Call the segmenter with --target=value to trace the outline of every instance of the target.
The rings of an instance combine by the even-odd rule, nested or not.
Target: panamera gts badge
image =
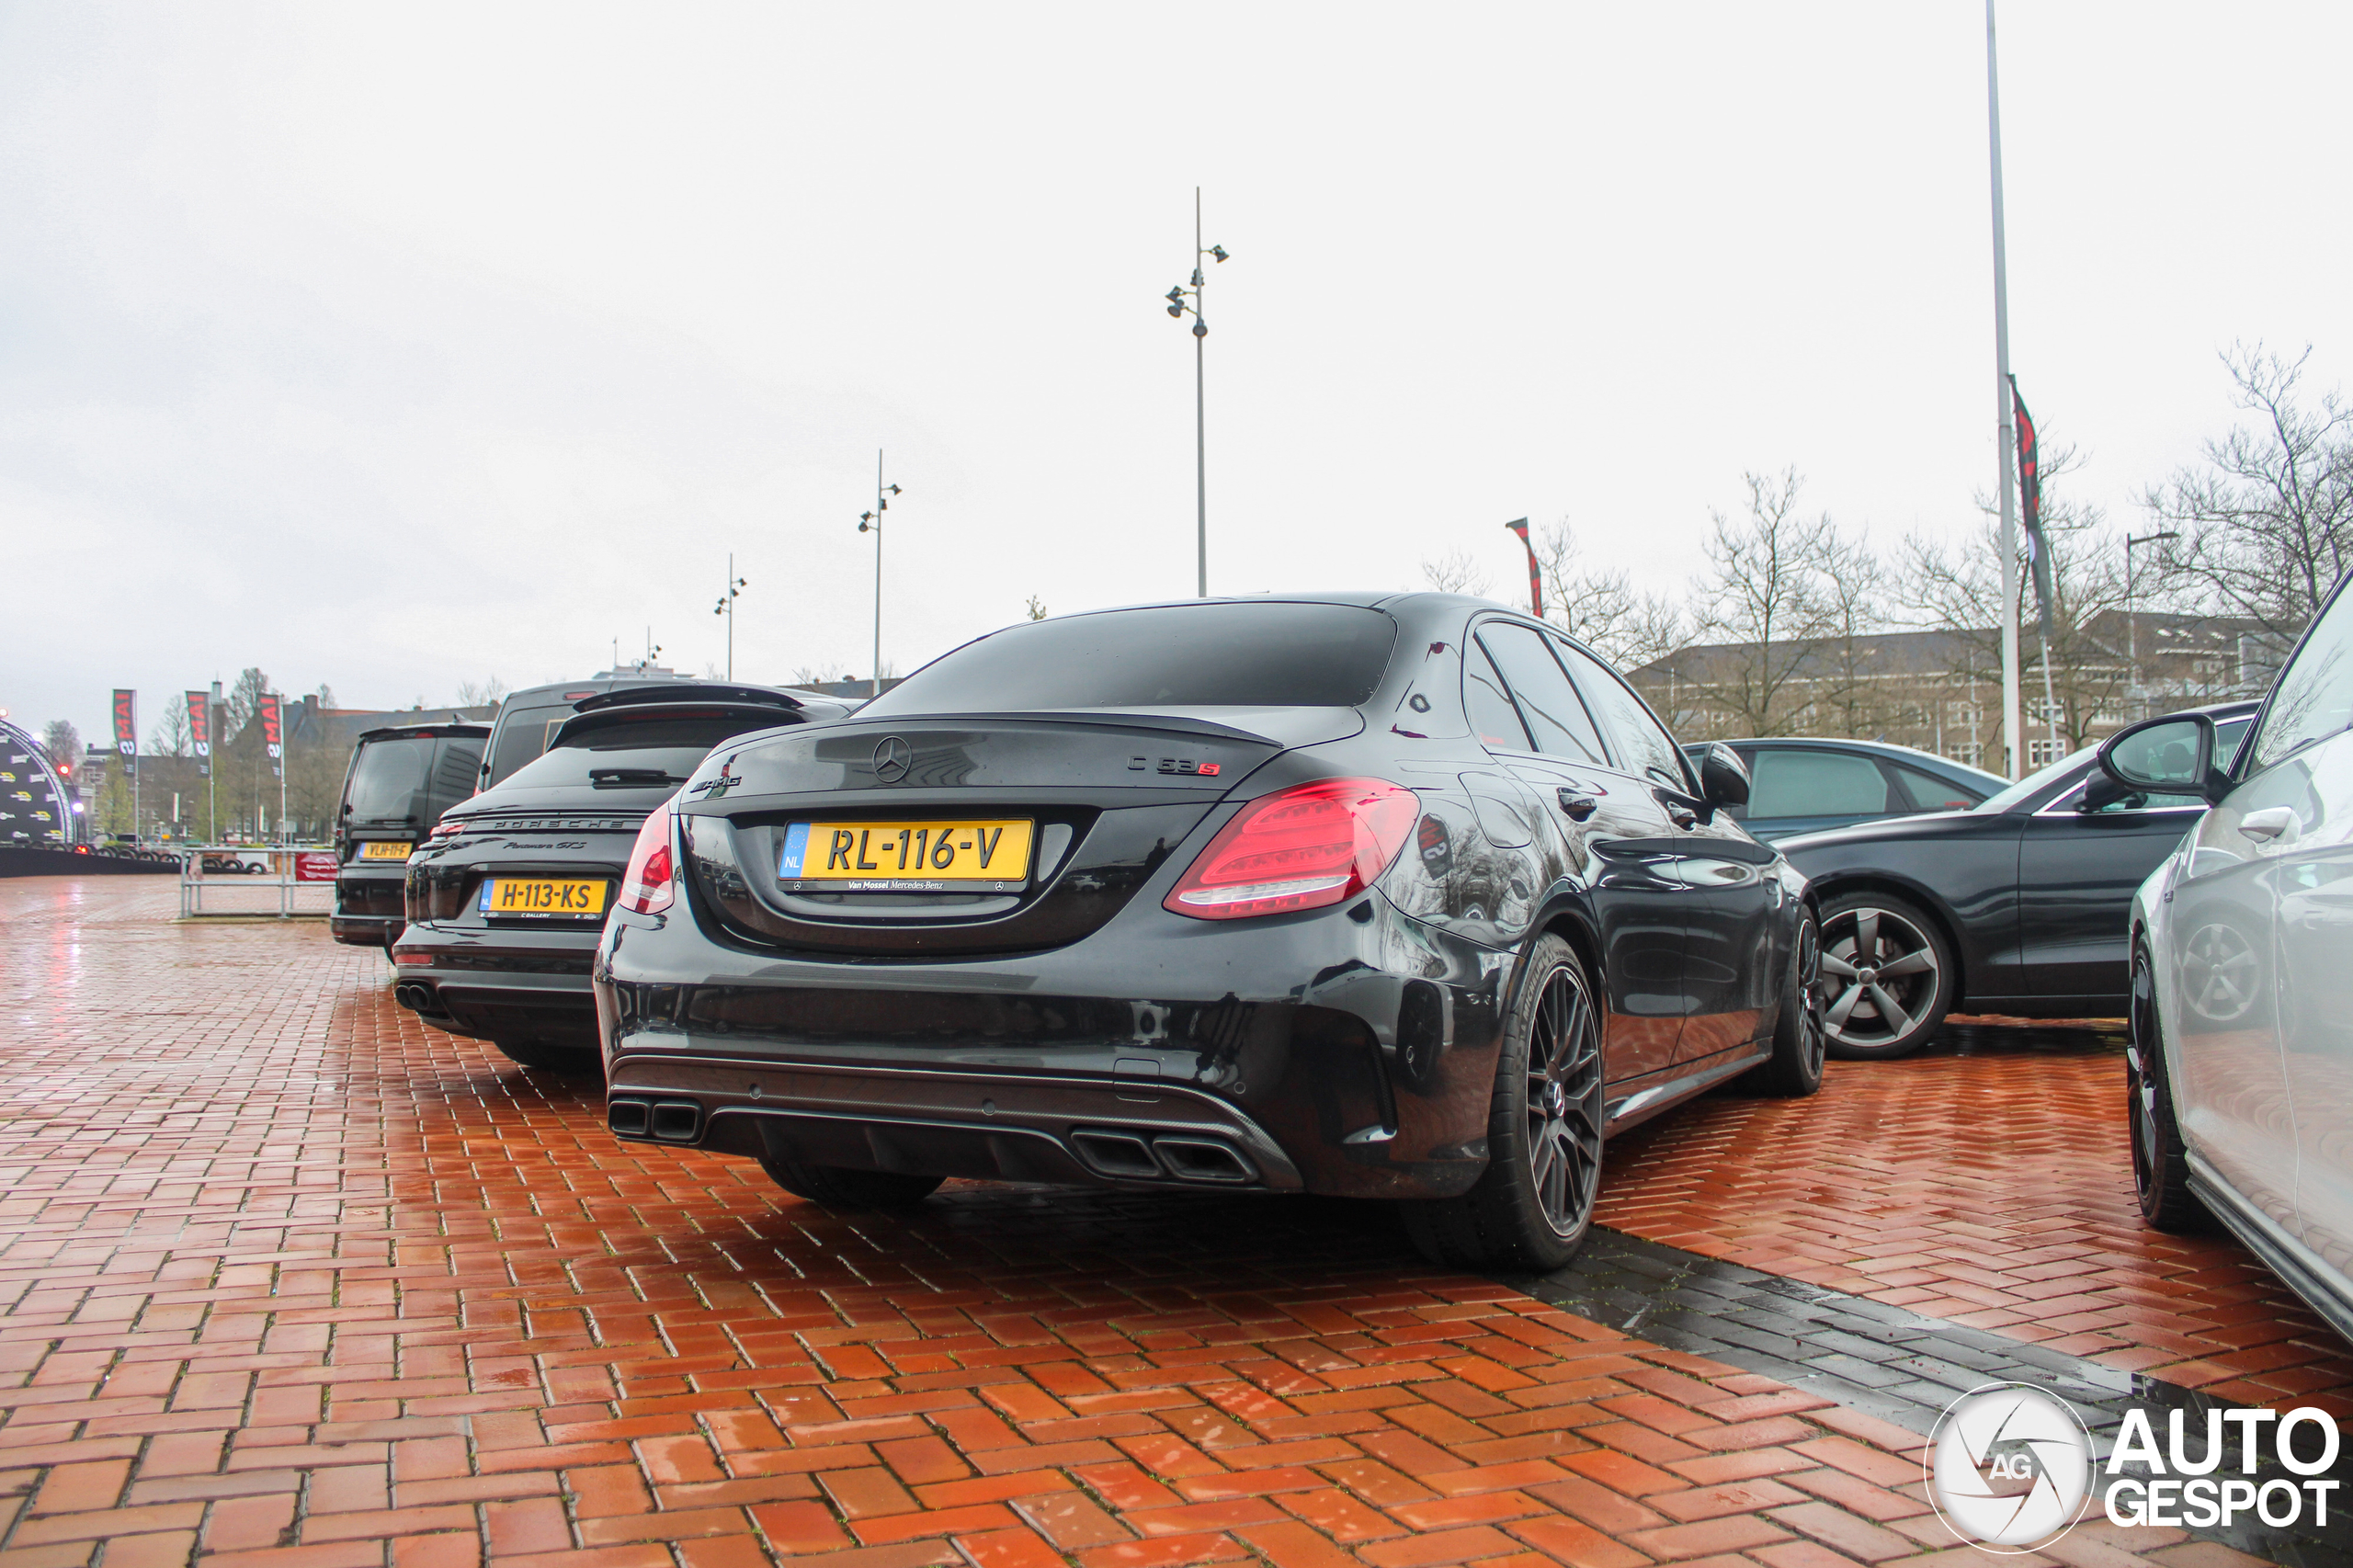
[[[873,769],[878,780],[886,783],[895,783],[905,776],[911,765],[912,752],[907,743],[900,737],[890,736],[878,743],[873,753]]]

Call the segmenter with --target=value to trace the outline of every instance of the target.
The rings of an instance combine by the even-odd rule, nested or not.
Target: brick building
[[[1886,631],[1772,643],[1697,643],[1628,673],[1631,680],[1686,741],[1766,735],[1850,737],[1909,745],[1998,772],[2003,771],[1997,631]],[[2251,619],[2108,609],[2053,638],[2052,672],[2058,739],[2054,749],[2042,681],[2040,641],[2030,629],[2022,644],[2027,767],[2036,768],[2146,715],[2235,697],[2261,695],[2285,652]]]

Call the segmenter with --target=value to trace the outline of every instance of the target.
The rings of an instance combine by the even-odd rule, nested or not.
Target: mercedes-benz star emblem
[[[873,769],[878,780],[886,783],[895,783],[905,776],[911,765],[913,750],[904,740],[896,736],[890,736],[878,743],[873,753]]]

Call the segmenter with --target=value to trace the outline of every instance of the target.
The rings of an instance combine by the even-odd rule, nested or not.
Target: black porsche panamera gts
[[[404,866],[404,924],[392,939],[395,1000],[447,1031],[489,1040],[512,1061],[551,1069],[596,1066],[594,1012],[588,987],[590,959],[630,848],[650,812],[659,810],[715,744],[744,734],[833,718],[847,710],[828,699],[766,687],[699,682],[607,690],[576,702],[540,754],[497,785],[449,809]]]
[[[1802,880],[1720,810],[1745,798],[1746,777],[1729,750],[1709,753],[1696,772],[1633,690],[1581,647],[1534,621],[1468,597],[1422,594],[1192,601],[1029,622],[967,643],[842,722],[722,744],[640,835],[593,973],[615,1133],[753,1157],[791,1192],[846,1208],[917,1201],[948,1176],[1133,1187],[1263,1188],[1399,1200],[1417,1243],[1440,1261],[1559,1267],[1590,1223],[1604,1138],[1738,1074],[1780,1094],[1812,1093],[1822,1073],[1815,924]]]

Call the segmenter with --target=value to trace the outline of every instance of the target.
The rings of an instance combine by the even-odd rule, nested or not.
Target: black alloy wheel
[[[1749,1084],[1762,1092],[1785,1097],[1802,1097],[1815,1093],[1821,1085],[1827,1047],[1822,991],[1822,951],[1820,927],[1811,910],[1802,910],[1791,946],[1790,961],[1783,984],[1770,1057],[1745,1075]]]
[[[2162,1031],[2155,1001],[2154,968],[2146,949],[2136,944],[2132,971],[2126,1072],[2131,1152],[2136,1198],[2144,1219],[2155,1230],[2171,1233],[2194,1233],[2212,1229],[2211,1214],[2189,1188],[2187,1152],[2176,1118],[2164,1059]]]
[[[1506,1027],[1491,1103],[1487,1167],[1470,1191],[1457,1199],[1400,1204],[1408,1233],[1424,1255],[1442,1265],[1471,1267],[1514,1267],[1549,1272],[1572,1260],[1590,1227],[1600,1182],[1603,1149],[1602,1020],[1585,966],[1566,942],[1547,934],[1533,943]]]
[[[1927,1042],[1948,1012],[1957,991],[1958,967],[1941,930],[1932,917],[1906,900],[1870,891],[1838,894],[1828,901],[1822,915],[1820,983],[1828,1054],[1841,1058],[1880,1060],[1907,1055]]]

